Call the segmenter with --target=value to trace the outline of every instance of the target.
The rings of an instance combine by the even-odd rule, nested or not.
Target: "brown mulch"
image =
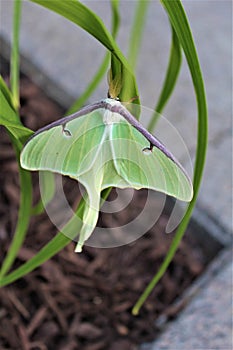
[[[77,349],[92,350],[116,349],[127,350],[135,349],[140,343],[152,341],[160,330],[154,321],[163,314],[166,319],[175,318],[183,303],[175,307],[171,305],[203,270],[206,263],[205,257],[190,233],[185,236],[176,255],[167,272],[142,308],[138,317],[132,316],[131,311],[134,304],[163,261],[173,236],[164,234],[168,214],[163,214],[155,226],[145,235],[135,242],[119,248],[103,249],[85,247],[83,253],[75,255],[72,243],[52,259],[28,275],[9,286],[0,289],[0,349],[30,349],[73,350]],[[6,252],[16,225],[19,194],[17,164],[7,133],[1,128],[0,157],[1,162],[0,183],[0,262]],[[27,78],[21,78],[21,115],[24,123],[34,130],[62,115],[62,109],[51,101],[33,84]],[[45,214],[32,218],[28,235],[15,264],[15,268],[29,259],[56,234],[56,230]],[[67,181],[67,191],[70,201],[75,201],[72,181]],[[142,205],[147,191],[137,191],[137,206]],[[110,220],[103,215],[99,221],[106,226]],[[38,186],[36,186],[36,176],[33,175],[35,186],[35,197],[38,197]],[[123,216],[127,216],[127,210]]]

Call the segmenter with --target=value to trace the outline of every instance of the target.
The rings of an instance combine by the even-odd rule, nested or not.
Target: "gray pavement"
[[[213,276],[212,280],[209,279],[200,284],[196,289],[189,304],[176,320],[167,326],[165,331],[154,344],[149,344],[142,347],[142,350],[232,350],[232,305],[232,255],[230,251],[226,254],[220,256],[221,263],[216,266],[209,269],[209,276]]]
[[[202,222],[206,215],[206,226],[216,225],[219,229],[218,234],[224,236],[223,241],[229,241],[229,235],[232,231],[232,169],[231,165],[232,133],[232,1],[195,1],[183,1],[190,22],[196,44],[205,81],[209,111],[209,146],[205,171],[197,206],[202,213]],[[81,94],[97,69],[105,52],[100,44],[83,31],[59,16],[27,1],[23,5],[23,17],[20,46],[23,58],[22,64],[25,71],[29,71],[36,67],[36,79],[49,94],[56,97],[62,104],[67,106]],[[196,298],[181,315],[180,319],[167,329],[153,349],[192,349],[230,349],[231,324],[230,319],[230,298],[232,282],[232,267],[229,262],[205,289],[201,289]],[[165,72],[169,51],[170,31],[166,15],[158,1],[151,1],[137,69],[137,78],[142,104],[148,107],[154,106],[160,91]],[[176,89],[163,115],[176,127],[187,145],[193,159],[195,149],[197,113],[191,79],[184,59],[181,72]],[[122,21],[118,42],[124,53],[127,54],[127,46],[131,21],[133,17],[134,1],[126,1],[121,4]],[[12,1],[1,0],[1,23],[0,34],[6,42],[10,42]],[[109,3],[105,1],[86,1],[84,2],[101,16],[108,27],[110,26],[110,16]],[[105,79],[100,85],[89,102],[99,100],[106,96],[107,84]],[[176,155],[185,162],[183,149],[167,135],[168,140]],[[148,121],[146,115],[142,120],[145,125]],[[198,214],[194,217],[198,222]]]

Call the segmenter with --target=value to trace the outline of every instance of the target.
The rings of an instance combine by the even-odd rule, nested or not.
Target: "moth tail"
[[[99,205],[100,199],[99,197],[97,201],[96,199],[94,204],[89,197],[86,203],[82,220],[83,220],[83,224],[81,230],[80,229],[79,239],[77,244],[75,248],[75,252],[78,253],[82,252],[83,245],[85,244],[86,240],[90,237],[96,226],[99,214]]]

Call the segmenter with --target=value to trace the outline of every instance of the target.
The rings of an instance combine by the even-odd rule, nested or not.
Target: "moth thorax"
[[[119,113],[113,112],[107,109],[106,109],[103,116],[103,120],[104,124],[109,125],[116,123],[118,123],[123,119],[124,119]]]

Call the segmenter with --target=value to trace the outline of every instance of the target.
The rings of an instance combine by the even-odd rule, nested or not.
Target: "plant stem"
[[[21,13],[22,1],[20,0],[15,0],[14,2],[13,25],[13,29],[12,46],[11,53],[10,74],[10,82],[12,95],[12,99],[15,110],[17,111],[20,105],[19,92],[19,35],[20,31]]]

